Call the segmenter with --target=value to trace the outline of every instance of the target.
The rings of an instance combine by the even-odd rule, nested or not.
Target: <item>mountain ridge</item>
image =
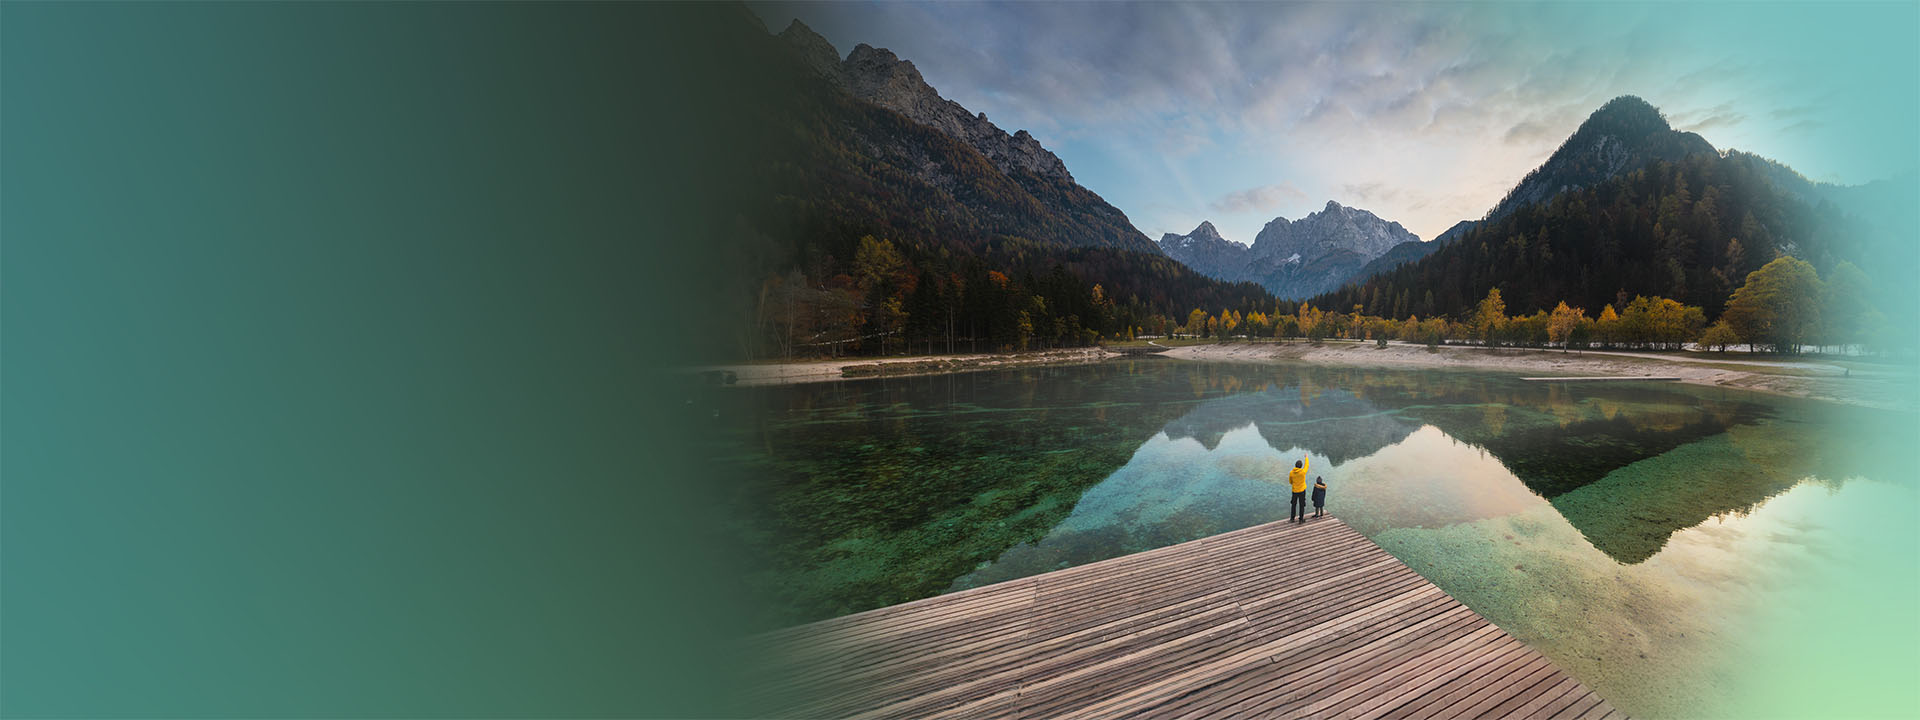
[[[1673,162],[1698,153],[1718,154],[1714,146],[1698,134],[1673,130],[1661,112],[1647,101],[1634,95],[1623,95],[1612,99],[1597,109],[1540,165],[1526,175],[1481,218],[1481,222],[1498,220],[1518,208],[1546,201],[1565,191],[1583,188],[1660,160]]]
[[[1055,212],[1074,216],[1084,224],[1101,228],[1103,237],[1096,241],[1083,238],[1069,239],[1068,245],[1110,245],[1134,251],[1158,253],[1160,248],[1129,222],[1125,213],[1076,182],[1064,162],[1024,129],[1009,134],[992,122],[984,112],[976,113],[941,95],[926,81],[912,62],[901,58],[889,50],[860,43],[842,60],[831,43],[796,18],[778,37],[801,54],[803,65],[858,99],[903,115],[907,119],[963,142],[984,156],[993,166]]]
[[[1338,287],[1369,261],[1402,244],[1420,240],[1397,222],[1385,220],[1369,211],[1329,200],[1323,208],[1294,221],[1278,216],[1266,224],[1249,247],[1222,238],[1208,221],[1187,235],[1164,234],[1159,243],[1162,252],[1209,277],[1234,282],[1255,282],[1281,298],[1298,299]]]
[[[741,40],[752,71],[711,86],[752,100],[758,130],[739,135],[757,161],[749,179],[758,189],[735,210],[741,295],[751,298],[755,317],[740,330],[740,345],[753,355],[887,353],[910,347],[923,353],[1078,346],[1156,326],[1195,307],[1257,308],[1274,300],[1256,285],[1221,282],[1196,273],[1167,257],[1116,208],[1072,180],[1061,162],[1024,132],[1007,135],[983,117],[940,97],[908,62],[870,45],[841,59],[832,45],[798,22],[775,34],[759,24]]]

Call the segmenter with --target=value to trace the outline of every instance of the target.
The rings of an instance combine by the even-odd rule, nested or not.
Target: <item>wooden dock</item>
[[[1305,524],[1271,523],[1155,550],[787,629],[756,638],[756,655],[764,660],[752,708],[763,716],[787,718],[1324,717],[1465,717],[1610,718],[1625,716],[1539,654],[1477,615],[1339,520],[1327,516]]]

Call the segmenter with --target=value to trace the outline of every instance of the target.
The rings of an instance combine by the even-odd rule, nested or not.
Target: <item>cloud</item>
[[[1251,188],[1230,193],[1211,203],[1210,208],[1216,212],[1233,213],[1269,211],[1288,201],[1297,201],[1307,199],[1307,194],[1289,182],[1283,182],[1279,184]]]
[[[1827,151],[1840,121],[1914,105],[1911,64],[1858,60],[1848,49],[1911,46],[1911,26],[1888,21],[1913,14],[1892,6],[1849,9],[1774,3],[1732,15],[1710,5],[1278,3],[767,3],[752,4],[776,28],[798,15],[845,52],[861,41],[909,58],[944,96],[991,117],[1009,131],[1025,127],[1065,161],[1080,181],[1129,213],[1157,202],[1181,207],[1166,222],[1215,213],[1215,222],[1252,223],[1251,217],[1218,218],[1218,214],[1310,210],[1306,197],[1354,199],[1424,235],[1483,213],[1606,101],[1621,94],[1635,94],[1671,113],[1674,126],[1706,133],[1715,145],[1751,148],[1813,173],[1847,155]],[[1879,77],[1882,94],[1812,95],[1834,77]],[[1353,192],[1387,179],[1373,199]]]
[[[1791,134],[1815,130],[1824,126],[1824,123],[1811,119],[1807,119],[1794,123],[1783,128],[1782,132],[1786,134]]]
[[[1731,127],[1739,124],[1747,118],[1743,113],[1729,112],[1712,115],[1699,120],[1677,125],[1678,129],[1695,132],[1701,132],[1715,128]]]
[[[1802,118],[1817,112],[1818,108],[1812,105],[1800,105],[1796,106],[1775,109],[1769,112],[1769,116],[1776,120],[1785,120]]]
[[[1364,203],[1391,202],[1401,195],[1400,189],[1385,184],[1379,181],[1371,181],[1363,183],[1355,184],[1351,183],[1343,185],[1343,189],[1349,201],[1356,201]]]
[[[1674,113],[1670,119],[1671,124],[1678,129],[1696,132],[1700,132],[1716,128],[1725,128],[1737,125],[1746,120],[1746,115],[1736,110],[1734,102],[1727,102],[1702,110],[1691,110]]]

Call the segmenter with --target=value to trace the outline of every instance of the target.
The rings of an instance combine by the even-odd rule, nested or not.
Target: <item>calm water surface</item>
[[[1304,455],[1330,486],[1328,509],[1486,618],[1545,653],[1631,715],[1656,717],[1908,714],[1920,712],[1920,508],[1914,416],[1679,384],[1541,384],[1499,374],[1201,363],[1145,358],[1081,366],[713,391],[699,401],[740,525],[757,559],[752,588],[771,600],[766,627],[821,619],[1137,552],[1287,517],[1285,470]]]

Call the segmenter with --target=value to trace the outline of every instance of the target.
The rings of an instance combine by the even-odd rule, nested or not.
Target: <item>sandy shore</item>
[[[867,377],[917,375],[1039,365],[1068,364],[1099,361],[1117,355],[1099,348],[1072,349],[1003,354],[974,354],[877,358],[850,358],[830,360],[756,363],[708,366],[691,369],[696,372],[720,371],[733,373],[738,385],[764,385],[828,381]]]
[[[1569,376],[1678,377],[1682,383],[1729,387],[1872,407],[1912,410],[1903,400],[1912,397],[1916,378],[1895,368],[1853,369],[1823,362],[1745,361],[1669,356],[1647,353],[1582,352],[1442,346],[1431,350],[1427,346],[1395,343],[1382,348],[1370,343],[1329,342],[1318,345],[1303,343],[1234,343],[1185,346],[1161,354],[1166,357],[1193,360],[1249,362],[1301,362],[1321,365],[1480,369]]]

